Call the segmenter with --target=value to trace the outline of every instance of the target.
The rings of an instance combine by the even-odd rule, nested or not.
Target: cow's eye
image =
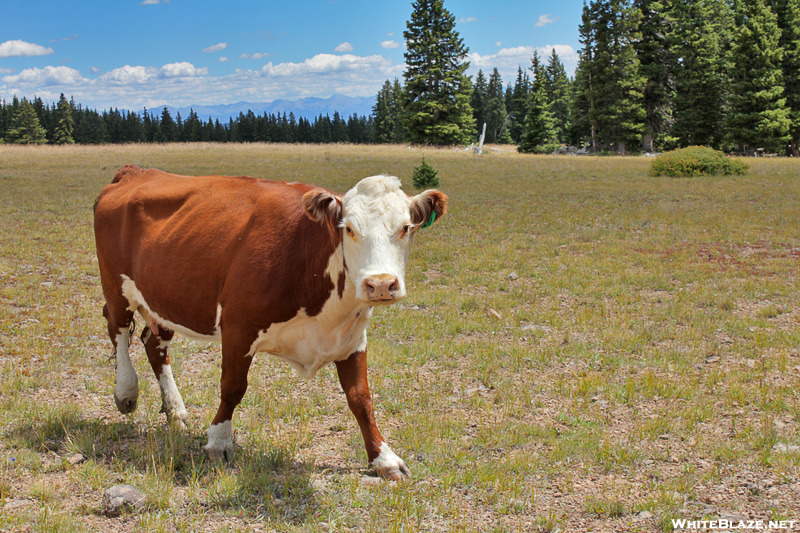
[[[408,224],[404,226],[403,227],[401,231],[401,237],[404,237],[408,235],[411,230],[411,225],[408,225]]]
[[[354,237],[354,232],[350,226],[345,226],[345,231],[349,237]]]

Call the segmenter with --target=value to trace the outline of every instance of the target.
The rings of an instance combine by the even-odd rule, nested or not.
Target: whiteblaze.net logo
[[[674,530],[705,530],[728,531],[747,531],[751,530],[766,531],[793,530],[797,527],[800,527],[800,521],[794,520],[731,520],[727,519],[705,520],[672,519],[672,525]]]

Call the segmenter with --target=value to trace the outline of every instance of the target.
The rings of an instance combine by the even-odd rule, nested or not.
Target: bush
[[[427,188],[438,187],[439,183],[438,176],[437,178],[438,171],[426,162],[424,156],[421,163],[421,164],[413,169],[412,181],[415,187],[420,189],[423,188]]]
[[[650,174],[654,176],[689,177],[708,175],[745,175],[750,167],[745,162],[729,158],[722,152],[702,146],[691,146],[686,148],[666,152],[656,158],[651,165]]]

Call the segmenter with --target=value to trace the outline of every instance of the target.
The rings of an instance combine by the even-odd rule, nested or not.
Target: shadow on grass
[[[208,509],[235,509],[245,516],[269,520],[303,524],[315,515],[319,506],[310,480],[316,468],[294,460],[291,450],[256,444],[238,448],[231,462],[224,464],[207,460],[203,452],[206,437],[204,433],[173,428],[166,425],[148,426],[128,421],[114,422],[84,418],[76,406],[43,406],[38,409],[31,409],[23,421],[11,426],[3,436],[10,447],[25,448],[38,453],[55,452],[64,457],[77,453],[127,477],[132,473],[151,478],[155,475],[176,487],[192,486],[208,496],[197,503]],[[150,497],[145,481],[140,488]]]

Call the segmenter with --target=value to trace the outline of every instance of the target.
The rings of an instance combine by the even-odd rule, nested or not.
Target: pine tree
[[[486,78],[482,70],[479,70],[472,88],[470,100],[470,105],[472,109],[476,128],[476,134],[480,135],[484,125],[487,121],[487,114],[486,103],[488,96],[488,90]]]
[[[403,91],[402,87],[396,78],[393,83],[387,79],[378,94],[373,108],[373,112],[375,133],[375,142],[382,143],[401,143],[404,137],[402,122],[402,109]]]
[[[734,4],[735,32],[731,54],[731,81],[730,110],[726,123],[730,137],[740,151],[750,152],[758,148],[781,151],[789,137],[789,112],[784,94],[782,68],[783,50],[780,46],[780,33],[776,16],[763,0],[736,0]]]
[[[670,36],[670,46],[674,59],[674,80],[675,92],[672,108],[673,121],[672,134],[681,146],[700,145],[719,147],[723,140],[723,122],[726,111],[729,66],[724,52],[730,41],[731,13],[726,0],[688,0],[674,2],[670,14],[675,26]]]
[[[556,141],[556,134],[555,121],[551,112],[546,86],[546,75],[538,57],[538,53],[534,52],[532,60],[533,83],[529,95],[526,117],[522,138],[518,147],[518,151],[524,153],[531,153],[541,146]]]
[[[162,111],[160,123],[160,136],[157,140],[157,142],[174,142],[178,140],[179,133],[177,126],[170,113],[167,107],[164,107]]]
[[[789,131],[791,143],[791,152],[794,157],[800,157],[800,0],[779,0],[777,7],[778,23],[781,33],[780,43],[784,51],[782,67],[786,101],[786,106],[789,110]]]
[[[594,0],[584,6],[581,25],[579,29],[580,39],[583,45],[576,74],[576,83],[574,111],[580,116],[576,119],[576,125],[582,125],[583,134],[591,137],[593,148],[615,149],[620,153],[627,153],[628,147],[640,144],[644,125],[643,89],[644,80],[639,72],[639,62],[632,44],[641,38],[637,30],[641,13],[631,6],[629,0]]]
[[[634,0],[633,6],[641,12],[642,16],[639,26],[641,37],[634,44],[640,66],[639,71],[644,79],[643,101],[645,112],[645,132],[643,137],[642,150],[653,153],[655,144],[659,143],[663,136],[667,134],[671,126],[671,111],[672,107],[674,59],[672,55],[668,34],[673,22],[669,16],[669,5],[672,0]]]
[[[455,28],[455,18],[443,5],[443,0],[415,0],[412,4],[413,11],[404,33],[407,49],[404,55],[406,63],[405,77],[405,125],[409,141],[419,144],[451,145],[465,142],[474,135],[474,120],[469,103],[470,93],[470,82],[465,73],[469,65],[465,60],[468,50]]]
[[[525,117],[527,112],[528,96],[530,91],[528,75],[519,66],[517,76],[511,96],[507,105],[507,110],[511,118],[511,123],[509,127],[509,132],[513,143],[519,143],[522,137],[525,121]]]
[[[74,121],[72,115],[72,106],[67,100],[63,92],[57,105],[56,118],[56,125],[53,137],[53,144],[75,144],[73,136],[74,126]]]
[[[4,142],[18,144],[45,144],[47,141],[46,134],[46,130],[41,126],[39,118],[33,105],[24,98],[22,99],[12,121],[11,128],[7,131]]]
[[[545,68],[546,90],[550,107],[555,123],[558,141],[565,142],[570,119],[569,107],[570,95],[570,83],[565,68],[558,55],[554,48]]]
[[[486,112],[487,128],[487,141],[494,143],[509,143],[511,140],[507,130],[504,126],[506,125],[507,111],[505,105],[504,90],[503,92],[502,81],[498,68],[494,68],[489,80],[487,87]],[[501,135],[505,132],[505,136]]]

